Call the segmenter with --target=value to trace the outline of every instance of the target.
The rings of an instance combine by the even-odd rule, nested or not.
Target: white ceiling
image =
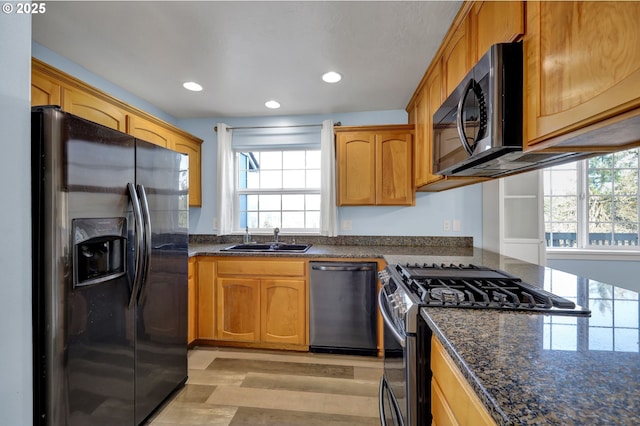
[[[33,16],[33,40],[154,105],[176,118],[227,117],[303,114],[325,114],[345,112],[404,109],[442,40],[460,6],[461,1],[293,1],[289,2],[155,1],[128,2],[122,1],[50,1],[45,14]],[[330,69],[343,74],[342,82],[330,85],[321,81],[321,75]],[[182,83],[189,80],[198,81],[205,89],[201,92],[189,92],[182,88]],[[263,104],[270,99],[276,99],[283,106],[277,110],[268,110]]]

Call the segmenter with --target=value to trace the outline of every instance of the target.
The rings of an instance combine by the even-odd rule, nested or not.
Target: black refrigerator
[[[34,425],[140,425],[174,391],[185,384],[187,376],[188,161],[188,157],[61,111],[58,107],[36,107],[32,111],[33,331],[34,359]]]

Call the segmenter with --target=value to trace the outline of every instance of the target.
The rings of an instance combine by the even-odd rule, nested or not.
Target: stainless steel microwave
[[[492,176],[500,174],[512,157],[511,153],[521,154],[523,134],[522,128],[523,112],[523,56],[521,43],[494,44],[483,56],[433,116],[433,170],[435,174],[463,176]]]

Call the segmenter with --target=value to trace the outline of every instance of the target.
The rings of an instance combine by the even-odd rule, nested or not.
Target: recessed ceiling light
[[[202,91],[203,89],[203,87],[199,84],[195,82],[191,81],[183,83],[183,87],[188,90],[193,91]]]
[[[266,108],[275,109],[280,108],[280,103],[274,100],[270,100],[265,103]]]
[[[333,71],[330,71],[322,75],[323,82],[324,81],[328,83],[335,83],[341,80],[342,76],[338,73]]]

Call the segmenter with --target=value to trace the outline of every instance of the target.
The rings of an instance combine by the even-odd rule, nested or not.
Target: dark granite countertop
[[[421,256],[384,257],[389,263],[432,262],[474,263],[503,270],[590,308],[593,315],[589,318],[470,309],[422,308],[421,314],[494,418],[500,425],[640,425],[639,296],[636,292],[530,264],[475,248],[472,258]]]
[[[592,311],[591,318],[585,318],[488,310],[433,308],[422,308],[421,314],[499,425],[640,425],[640,378],[639,329],[640,313],[638,293],[618,287],[581,278],[571,274],[534,265],[478,248],[443,245],[421,246],[391,245],[334,245],[314,244],[306,253],[296,254],[219,252],[222,248],[232,245],[196,242],[189,245],[189,256],[195,255],[323,258],[382,258],[389,263],[470,263],[503,270],[528,282],[589,307]]]
[[[415,246],[392,246],[346,245],[319,245],[313,244],[306,253],[244,252],[236,252],[222,251],[220,250],[233,244],[223,244],[189,243],[189,256],[237,256],[264,257],[289,257],[312,258],[383,258],[390,255],[407,255],[424,256],[440,254],[444,252],[452,256],[458,255],[463,256],[473,253],[474,248],[468,247]]]

